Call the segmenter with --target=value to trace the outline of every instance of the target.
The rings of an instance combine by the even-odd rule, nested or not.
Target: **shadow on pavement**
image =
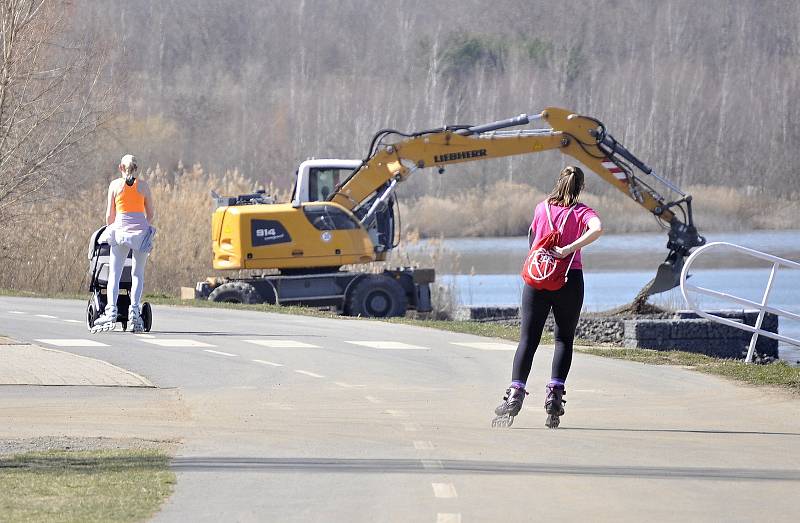
[[[435,460],[436,467],[431,467],[427,460],[373,459],[273,458],[221,457],[178,457],[171,462],[171,469],[177,472],[209,472],[213,471],[285,473],[306,472],[333,473],[369,473],[374,474],[397,473],[519,475],[549,475],[627,477],[661,479],[755,480],[800,481],[800,470],[722,468],[607,466],[585,466],[506,462]]]
[[[603,428],[581,427],[562,427],[557,430],[586,431],[601,431],[624,432],[665,433],[700,434],[741,435],[785,436],[800,436],[800,433],[782,432],[750,431],[716,430],[702,430],[680,429],[641,429],[619,428]],[[521,427],[518,429],[515,426],[515,430],[542,430],[538,428]]]

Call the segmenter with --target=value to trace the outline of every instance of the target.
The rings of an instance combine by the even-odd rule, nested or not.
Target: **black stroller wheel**
[[[150,332],[152,324],[152,308],[149,302],[144,302],[142,306],[141,315],[144,327],[144,332]]]
[[[99,314],[95,309],[93,301],[94,301],[91,297],[88,302],[87,307],[86,324],[88,329],[91,329],[94,325],[94,323]]]

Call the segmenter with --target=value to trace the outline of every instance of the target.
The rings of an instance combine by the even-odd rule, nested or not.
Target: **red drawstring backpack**
[[[559,228],[555,229],[551,216],[549,202],[544,201],[548,221],[551,231],[537,241],[532,247],[522,267],[521,275],[526,284],[537,290],[548,290],[552,291],[560,289],[567,282],[567,274],[572,264],[577,251],[572,253],[569,259],[556,257],[552,249],[559,245],[566,221],[573,212],[575,206],[571,207],[564,217]]]

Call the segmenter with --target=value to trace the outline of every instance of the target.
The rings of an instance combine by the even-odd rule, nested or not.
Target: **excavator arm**
[[[382,204],[391,196],[397,185],[419,169],[428,168],[444,169],[446,165],[555,150],[574,158],[655,216],[669,232],[667,246],[669,253],[654,279],[645,290],[646,295],[662,292],[677,286],[684,259],[692,248],[706,243],[694,226],[691,207],[692,198],[655,172],[610,135],[601,121],[563,109],[551,107],[534,116],[522,115],[510,119],[477,126],[459,126],[428,130],[409,134],[391,130],[382,130],[373,138],[368,155],[359,168],[336,188],[329,200],[354,212],[361,209],[362,223],[368,224]],[[540,119],[550,125],[546,128],[507,129],[528,124]],[[656,188],[657,184],[679,196],[675,201],[667,201]],[[366,203],[370,207],[363,213]],[[400,137],[389,142],[392,136]]]

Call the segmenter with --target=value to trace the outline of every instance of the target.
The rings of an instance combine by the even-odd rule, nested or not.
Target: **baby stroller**
[[[108,298],[106,292],[108,281],[110,257],[110,247],[108,243],[98,241],[106,227],[102,226],[91,235],[88,254],[89,264],[89,290],[91,294],[88,300],[86,322],[87,328],[91,330],[96,319],[102,314],[106,307]],[[131,272],[132,268],[132,256],[130,252],[125,261],[120,282],[120,291],[117,303],[117,321],[121,322],[123,330],[127,330],[130,295],[132,284]],[[141,310],[141,314],[145,332],[149,332],[152,324],[152,308],[148,302],[143,302]]]

